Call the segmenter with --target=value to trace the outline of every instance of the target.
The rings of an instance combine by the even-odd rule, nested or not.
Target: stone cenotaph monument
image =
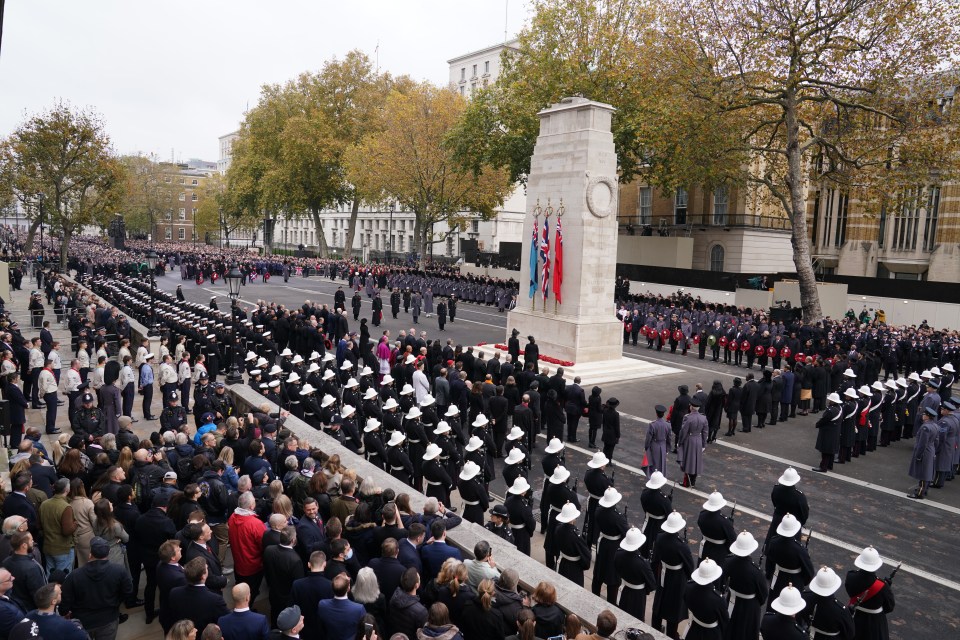
[[[622,325],[615,315],[614,291],[618,232],[617,209],[618,193],[617,160],[611,128],[614,107],[579,97],[566,98],[539,113],[540,131],[532,158],[527,188],[527,205],[517,305],[508,315],[507,338],[514,327],[520,333],[521,351],[528,335],[535,336],[541,355],[575,364],[565,367],[567,376],[581,375],[587,384],[680,372],[622,355]]]

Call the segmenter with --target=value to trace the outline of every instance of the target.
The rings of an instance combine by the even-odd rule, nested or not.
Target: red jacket
[[[263,570],[262,555],[262,540],[265,529],[264,523],[255,515],[241,515],[235,512],[228,520],[230,546],[236,573],[242,576],[251,576]]]

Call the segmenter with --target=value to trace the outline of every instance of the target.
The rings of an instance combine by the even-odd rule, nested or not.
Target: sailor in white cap
[[[670,498],[662,490],[667,481],[663,474],[659,471],[654,471],[647,480],[640,498],[642,508],[645,514],[644,521],[641,529],[646,539],[641,554],[648,558],[650,549],[661,529],[661,525],[673,510],[672,503],[672,488]]]
[[[686,638],[711,638],[718,637],[722,629],[725,632],[729,619],[726,606],[716,588],[723,575],[723,568],[712,559],[708,557],[703,560],[691,576],[691,583],[684,589],[683,598],[689,612],[690,620],[690,626]]]
[[[800,543],[801,523],[793,514],[787,513],[782,519],[776,530],[776,534],[769,542],[766,552],[765,574],[770,581],[772,593],[777,593],[790,582],[800,588],[805,587],[813,578],[815,571],[806,548]]]
[[[785,514],[790,513],[804,526],[809,516],[809,505],[806,497],[796,486],[800,481],[800,476],[794,468],[788,467],[779,478],[771,493],[771,499],[774,509],[771,524],[764,542],[765,550]]]
[[[614,486],[608,486],[597,504],[595,515],[591,520],[597,535],[596,556],[591,587],[591,591],[596,595],[600,596],[601,586],[605,585],[607,594],[616,593],[619,588],[619,580],[615,566],[614,557],[621,541],[629,528],[625,513],[621,513],[617,508],[622,499],[620,492]]]
[[[440,463],[445,469],[451,478],[456,478],[459,473],[461,465],[461,456],[451,429],[447,421],[441,420],[432,432],[435,437],[435,444],[440,447],[441,453],[438,459]]]
[[[695,562],[686,539],[686,522],[679,512],[673,511],[666,519],[661,527],[662,535],[658,535],[653,545],[652,561],[654,566],[659,568],[658,582],[660,587],[656,593],[653,606],[653,626],[659,629],[666,622],[666,634],[672,638],[678,638],[677,625],[687,617],[687,609],[682,598],[688,577],[694,572]]]
[[[384,469],[387,463],[387,454],[385,445],[380,431],[381,423],[374,416],[366,419],[363,438],[365,454],[368,461],[379,468]]]
[[[387,458],[390,474],[399,481],[406,484],[412,485],[414,469],[406,448],[405,441],[405,436],[401,430],[393,431],[387,444]]]
[[[831,568],[823,566],[802,594],[805,604],[805,612],[813,615],[809,622],[810,640],[829,640],[833,638],[853,638],[855,634],[854,619],[847,607],[840,603],[834,595],[842,585],[842,580]]]
[[[423,424],[420,419],[422,415],[421,410],[414,405],[407,413],[403,422],[403,428],[407,437],[408,449],[414,470],[413,487],[421,492],[423,479],[422,470],[423,456],[429,441]]]
[[[714,491],[708,496],[698,517],[697,524],[701,534],[701,538],[699,550],[699,559],[711,558],[721,565],[728,554],[729,545],[736,539],[736,533],[732,524],[733,510],[731,510],[729,519],[722,511],[727,506],[727,502],[719,491]]]
[[[838,393],[834,392],[828,395],[826,408],[816,423],[818,431],[815,447],[821,454],[820,466],[810,469],[816,472],[825,473],[833,468],[834,458],[839,451],[841,428],[843,417],[842,401]]]
[[[423,454],[422,472],[426,485],[426,496],[435,497],[440,504],[449,505],[449,494],[453,487],[453,481],[439,460],[442,450],[436,443],[430,443]],[[481,516],[481,525],[484,523]]]
[[[851,461],[852,450],[856,441],[856,435],[858,416],[858,399],[859,395],[856,388],[850,387],[843,391],[841,410],[842,412],[839,450],[836,462],[838,464],[843,464]]]
[[[770,603],[771,611],[764,615],[761,625],[761,633],[763,638],[775,638],[785,640],[807,640],[808,636],[807,632],[798,625],[796,617],[806,606],[800,590],[792,584],[788,584],[779,592],[779,596]]]
[[[591,560],[591,554],[590,547],[580,534],[577,524],[580,512],[573,503],[566,503],[555,517],[553,540],[556,549],[557,561],[556,571],[582,588],[584,584],[584,571],[590,568]]]
[[[593,456],[591,460],[587,462],[588,469],[584,475],[584,486],[589,497],[586,512],[584,527],[588,543],[592,545],[596,542],[597,530],[595,519],[595,513],[599,502],[607,489],[613,485],[613,479],[606,476],[605,470],[609,463],[607,456],[599,450]]]
[[[633,526],[626,533],[624,537],[620,542],[614,557],[614,565],[620,584],[619,594],[616,603],[618,607],[642,621],[646,622],[646,602],[647,594],[656,588],[656,580],[648,562],[640,550],[647,541],[641,530]]]
[[[519,427],[515,426],[507,433],[504,444],[504,451],[508,457],[516,450],[521,457],[525,471],[529,471],[530,467],[530,462],[527,450],[523,443],[525,432]]]
[[[526,457],[518,446],[517,448],[510,449],[508,454],[504,459],[504,465],[502,470],[502,474],[504,482],[507,487],[511,486],[518,477],[526,477],[526,467],[525,469]]]
[[[555,521],[555,517],[567,503],[572,503],[579,511],[580,505],[578,496],[567,484],[571,475],[564,465],[556,467],[544,486],[541,502],[541,532],[545,534],[544,548],[547,567],[555,566],[556,558],[556,549],[553,543],[553,532]]]
[[[762,569],[752,562],[752,554],[758,549],[759,544],[750,532],[743,530],[729,547],[730,555],[723,564],[728,594],[727,612],[730,617],[727,638],[758,638],[760,619],[769,594],[769,586]]]
[[[507,509],[509,516],[509,525],[513,534],[514,541],[519,551],[529,556],[531,551],[530,546],[530,539],[536,529],[536,524],[531,505],[531,488],[525,476],[518,476],[508,488],[504,505]]]
[[[547,479],[552,476],[555,469],[564,464],[565,460],[564,443],[558,438],[552,438],[547,443],[541,463],[544,479],[544,488],[547,483]]]
[[[463,504],[463,519],[483,527],[485,514],[489,506],[489,495],[482,482],[482,467],[472,460],[468,460],[463,466],[459,475],[458,488]]]

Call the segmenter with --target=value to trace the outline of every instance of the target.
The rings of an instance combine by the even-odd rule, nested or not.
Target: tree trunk
[[[343,260],[349,260],[352,258],[353,246],[360,203],[360,200],[355,191],[354,194],[351,212],[344,249]]]
[[[427,237],[427,224],[418,216],[416,216],[415,229],[415,240],[419,250],[418,267],[420,270],[424,270],[426,266],[427,248],[428,248]]]
[[[807,232],[805,197],[803,191],[805,182],[802,170],[802,160],[800,151],[799,130],[797,121],[795,96],[792,91],[788,93],[785,115],[785,127],[787,138],[787,158],[788,166],[786,180],[789,192],[790,214],[792,225],[791,241],[794,261],[797,270],[804,322],[818,322],[822,317],[822,313],[814,270],[812,264],[809,240]]]
[[[24,248],[24,254],[29,255],[32,250],[36,233],[40,225],[39,219],[31,221],[31,222],[28,228],[28,232]]]
[[[311,214],[315,223],[316,229],[318,246],[320,257],[326,259],[329,255],[329,249],[325,237],[321,216],[319,210],[312,210]]]

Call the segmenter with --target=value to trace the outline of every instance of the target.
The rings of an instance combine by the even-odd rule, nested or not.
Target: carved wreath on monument
[[[604,218],[612,213],[616,205],[617,182],[609,176],[604,175],[592,176],[586,171],[586,186],[585,191],[586,203],[589,210],[595,217]]]

